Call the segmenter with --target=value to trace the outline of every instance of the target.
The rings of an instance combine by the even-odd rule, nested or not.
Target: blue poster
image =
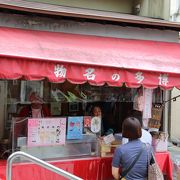
[[[68,117],[68,122],[67,135],[67,139],[82,139],[83,127],[83,117]]]

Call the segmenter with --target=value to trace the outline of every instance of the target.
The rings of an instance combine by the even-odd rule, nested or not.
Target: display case
[[[57,158],[55,159],[62,158],[60,159],[65,158],[77,157],[92,156],[99,156],[99,148],[98,141],[95,135],[88,135],[84,134],[83,137],[83,139],[79,140],[66,140],[66,141],[65,145],[60,145],[44,146],[28,147],[27,144],[21,143],[26,141],[25,139],[21,137],[19,140],[21,141],[19,149],[22,151],[32,155],[38,158],[47,160]]]
[[[41,159],[68,158],[72,157],[93,156],[99,156],[99,142],[97,136],[94,134],[82,134],[80,139],[77,137],[73,139],[68,139],[66,128],[66,123],[67,119],[65,117],[49,118],[38,118],[40,119],[32,118],[27,118],[17,117],[13,119],[12,138],[12,148],[13,152],[19,150],[25,152],[34,156]]]

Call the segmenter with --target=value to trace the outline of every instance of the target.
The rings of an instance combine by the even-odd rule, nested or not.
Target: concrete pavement
[[[168,151],[170,152],[172,161],[173,161],[173,180],[180,180],[180,147],[174,145],[170,145],[169,147],[168,145]]]

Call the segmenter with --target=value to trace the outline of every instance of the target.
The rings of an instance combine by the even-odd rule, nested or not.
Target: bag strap
[[[143,142],[143,144],[142,147],[140,151],[134,160],[127,169],[124,170],[121,174],[121,178],[125,177],[128,173],[133,167],[141,155],[146,146]]]
[[[147,147],[147,158],[148,158],[147,163],[148,167],[151,163],[152,165],[155,161],[155,158],[151,145],[147,146],[149,145],[145,146]]]

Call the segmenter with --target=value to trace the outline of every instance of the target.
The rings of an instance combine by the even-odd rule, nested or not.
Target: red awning
[[[180,45],[176,43],[171,43],[137,40],[130,40],[126,39],[102,37],[51,32],[26,30],[10,28],[6,28],[0,27],[0,65],[1,69],[0,74],[0,79],[16,79],[21,78],[31,80],[40,80],[46,78],[53,82],[62,82],[66,79],[73,83],[84,83],[88,81],[90,84],[101,85],[107,83],[112,86],[121,86],[123,82],[129,87],[138,87],[142,85],[149,88],[155,88],[158,86],[168,89],[175,87],[180,88]]]

